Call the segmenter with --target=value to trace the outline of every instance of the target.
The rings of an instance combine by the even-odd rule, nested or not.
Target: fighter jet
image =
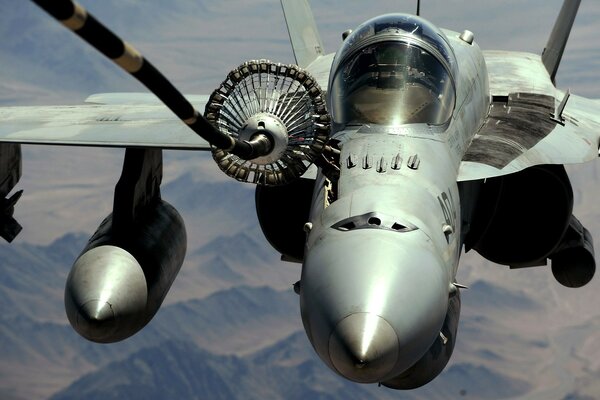
[[[221,170],[239,182],[256,184],[256,209],[262,232],[284,261],[302,263],[301,279],[294,285],[306,334],[319,357],[335,373],[357,383],[377,383],[400,391],[420,387],[434,379],[446,367],[456,342],[461,302],[457,272],[461,253],[473,250],[492,262],[515,268],[548,266],[561,285],[581,288],[594,277],[595,259],[591,234],[573,214],[573,192],[564,165],[591,161],[597,157],[600,141],[600,102],[557,89],[555,78],[581,1],[565,0],[544,50],[538,54],[480,49],[472,32],[442,29],[418,15],[393,13],[377,16],[344,33],[340,48],[332,54],[325,51],[310,6],[306,0],[280,0],[297,64],[282,64],[267,60],[251,60],[230,71],[221,85],[209,96],[183,96],[139,51],[109,30],[80,5],[69,0],[32,0],[36,4],[145,85],[151,93],[108,93],[89,96],[85,105],[62,107],[9,107],[0,109],[0,189],[3,198],[0,236],[11,242],[21,229],[12,216],[20,191],[11,194],[21,175],[20,144],[126,147],[122,176],[116,186],[112,213],[104,220],[73,265],[65,286],[65,308],[71,325],[83,338],[102,343],[121,341],[142,329],[154,317],[185,259],[186,227],[177,210],[161,198],[162,149],[209,150]]]

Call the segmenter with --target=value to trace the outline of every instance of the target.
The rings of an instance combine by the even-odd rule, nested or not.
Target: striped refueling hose
[[[197,134],[214,146],[234,154],[244,159],[253,159],[268,154],[271,150],[271,141],[263,135],[257,135],[256,139],[248,141],[241,141],[223,133],[216,128],[198,112],[188,100],[172,85],[170,81],[147,60],[131,45],[121,39],[90,14],[83,6],[71,0],[31,0],[36,4],[138,80],[160,99],[171,111]]]

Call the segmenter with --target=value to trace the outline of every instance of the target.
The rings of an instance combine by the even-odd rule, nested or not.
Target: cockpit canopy
[[[387,14],[366,22],[348,37],[334,60],[329,90],[331,113],[335,124],[366,124],[398,125],[416,123],[439,125],[446,123],[454,111],[455,95],[453,76],[456,65],[452,51],[441,31],[423,19],[414,16],[398,14]]]

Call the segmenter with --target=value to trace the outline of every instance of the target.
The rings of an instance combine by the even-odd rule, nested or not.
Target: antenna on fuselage
[[[416,15],[419,16],[420,16],[420,0],[417,0],[417,8]]]

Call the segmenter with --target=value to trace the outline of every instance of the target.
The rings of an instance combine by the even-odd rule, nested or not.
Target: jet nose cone
[[[398,359],[398,338],[395,331],[386,320],[372,313],[356,313],[348,316],[339,322],[330,336],[329,343],[329,354],[333,364],[339,373],[348,379],[362,383],[373,383],[381,381],[393,368]]]
[[[78,310],[76,322],[77,330],[81,335],[90,340],[99,341],[112,336],[117,327],[114,311],[109,303],[96,300],[92,300],[87,302]]]

